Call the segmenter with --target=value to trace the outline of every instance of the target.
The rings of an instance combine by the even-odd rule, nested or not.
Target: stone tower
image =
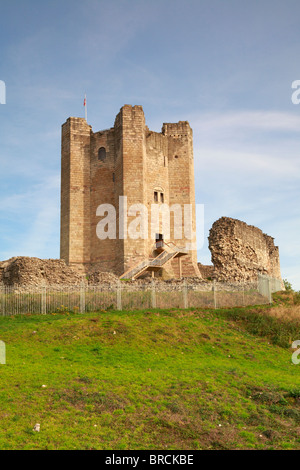
[[[201,277],[197,266],[193,145],[192,129],[187,121],[163,125],[161,133],[151,132],[145,124],[144,112],[141,106],[124,105],[121,109],[112,128],[94,133],[84,118],[71,117],[62,125],[61,202],[61,258],[71,265],[76,266],[86,272],[94,265],[98,265],[102,271],[111,271],[119,275],[148,260],[158,256],[161,261],[155,265],[157,269],[162,268],[172,276],[176,277],[187,276]],[[99,237],[99,222],[107,216],[106,205],[113,206],[112,214],[116,221],[115,236]],[[133,209],[138,209],[138,204],[143,208],[146,219],[143,236],[132,238],[127,228],[136,223],[138,211],[134,214]],[[152,212],[170,206],[170,231],[165,233],[164,224],[164,216],[160,216],[158,226],[153,227]],[[174,216],[173,206],[182,210],[182,217]],[[185,216],[186,207],[190,214],[189,218]],[[165,255],[161,254],[165,249]]]

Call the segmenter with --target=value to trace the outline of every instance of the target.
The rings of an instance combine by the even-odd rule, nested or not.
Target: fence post
[[[44,285],[42,286],[41,303],[41,312],[44,316],[47,312],[46,305],[46,285]]]
[[[217,306],[217,299],[216,286],[216,282],[217,281],[213,280],[213,285],[214,301],[214,307],[216,310]]]
[[[152,308],[155,309],[156,307],[156,291],[155,284],[154,280],[152,280],[151,287],[151,296]]]
[[[0,295],[1,299],[0,310],[1,308],[0,313],[3,317],[5,314],[4,304],[5,294],[4,286],[0,286]]]
[[[121,283],[119,279],[117,286],[117,310],[122,310],[122,292]]]
[[[184,309],[188,309],[188,293],[186,280],[184,280],[183,287],[183,295]]]
[[[1,312],[0,312],[3,317],[5,314],[5,290],[4,286],[0,286],[1,302],[0,306],[1,305],[0,309],[1,307]]]
[[[0,363],[1,365],[5,365],[6,363],[6,346],[4,342],[2,341],[0,341]]]
[[[85,313],[86,306],[85,297],[85,285],[84,281],[82,281],[80,287],[80,313],[83,314]]]

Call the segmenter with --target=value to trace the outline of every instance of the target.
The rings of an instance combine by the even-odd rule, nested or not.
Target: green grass
[[[65,312],[53,315],[37,315],[0,318],[0,339],[6,343],[8,364],[0,366],[0,449],[162,449],[300,449],[300,443],[300,365],[292,365],[290,341],[300,339],[299,322],[275,318],[269,315],[270,306],[212,311],[202,309],[122,312],[110,311],[82,315]],[[32,431],[36,423],[40,423],[40,432]]]

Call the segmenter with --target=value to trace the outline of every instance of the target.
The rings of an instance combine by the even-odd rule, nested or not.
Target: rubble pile
[[[118,276],[117,276],[110,272],[106,272],[96,271],[91,273],[87,276],[88,284],[91,285],[95,285],[107,283],[108,284],[117,284],[119,280]]]

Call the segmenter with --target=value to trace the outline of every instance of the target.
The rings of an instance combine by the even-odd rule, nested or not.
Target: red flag
[[[85,118],[87,122],[87,108],[86,93],[85,95],[84,101],[85,113]]]

